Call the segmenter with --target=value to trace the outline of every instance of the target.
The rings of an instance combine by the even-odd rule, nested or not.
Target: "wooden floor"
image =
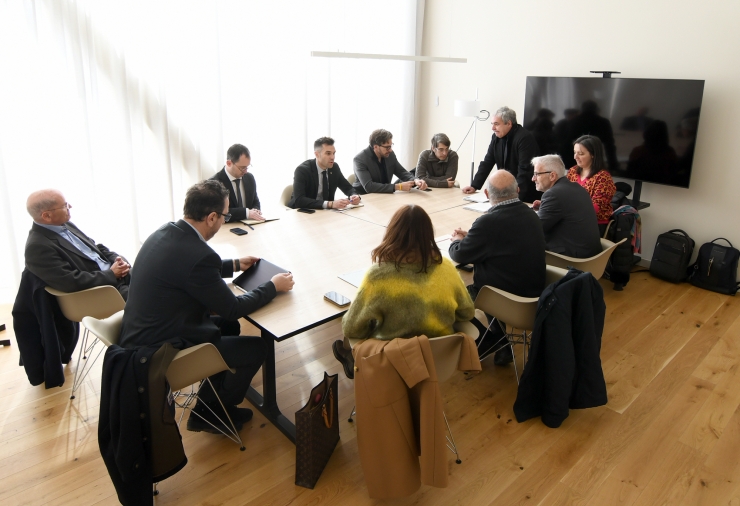
[[[609,392],[608,406],[573,412],[559,429],[549,429],[538,419],[518,424],[511,410],[517,391],[512,367],[498,368],[485,359],[483,372],[467,381],[461,373],[442,386],[447,414],[464,461],[459,466],[449,457],[450,485],[446,490],[424,486],[413,496],[390,504],[459,505],[575,504],[582,505],[740,505],[740,299],[697,289],[687,284],[676,286],[637,272],[625,290],[617,293],[602,279],[608,309],[601,355]],[[48,390],[30,386],[19,363],[15,342],[10,348],[0,349],[0,504],[118,504],[114,489],[100,457],[97,442],[100,368],[98,364],[73,402],[69,400],[69,387]],[[259,414],[241,432],[248,450],[244,452],[223,437],[183,430],[183,440],[189,463],[180,473],[162,483],[155,504],[358,505],[370,504],[358,459],[355,427],[346,421],[353,404],[353,384],[340,373],[341,441],[314,491],[294,486],[295,447]],[[277,346],[278,400],[285,414],[296,412],[324,372],[341,372],[330,351],[330,342],[340,337],[340,327],[335,322]],[[0,321],[10,326],[10,306],[0,306]],[[10,327],[0,339],[14,336]],[[70,386],[74,367],[68,367]]]

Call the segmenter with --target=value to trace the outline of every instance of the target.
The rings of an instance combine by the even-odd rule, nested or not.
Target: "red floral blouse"
[[[612,213],[611,200],[616,190],[612,177],[607,171],[602,170],[593,176],[582,180],[577,172],[577,166],[573,166],[569,171],[567,176],[570,181],[576,182],[586,189],[590,195],[596,211],[599,225],[608,223]]]

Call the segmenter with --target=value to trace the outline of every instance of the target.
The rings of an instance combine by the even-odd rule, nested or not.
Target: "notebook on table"
[[[288,270],[278,266],[264,259],[260,259],[257,263],[253,265],[248,269],[242,272],[238,277],[233,280],[233,284],[243,291],[247,292],[255,289],[264,283],[268,282],[276,274],[289,272]]]

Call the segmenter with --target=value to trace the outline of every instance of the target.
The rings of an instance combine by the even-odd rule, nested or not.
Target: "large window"
[[[424,7],[420,0],[328,1],[181,1],[38,0],[25,2],[0,2],[0,67],[4,72],[0,84],[0,233],[0,301],[12,300],[23,265],[23,249],[31,220],[25,211],[25,199],[32,190],[51,187],[61,189],[73,207],[72,220],[93,238],[132,259],[147,236],[165,221],[180,218],[184,192],[191,184],[212,175],[223,166],[227,147],[234,143],[246,144],[252,152],[252,164],[262,202],[273,206],[285,185],[292,183],[293,168],[312,155],[313,139],[329,134],[336,139],[337,161],[345,175],[352,171],[352,157],[366,146],[369,133],[377,127],[392,130],[399,160],[413,164],[412,142],[415,65],[409,62],[310,58],[310,50],[414,54],[417,37],[417,10]]]

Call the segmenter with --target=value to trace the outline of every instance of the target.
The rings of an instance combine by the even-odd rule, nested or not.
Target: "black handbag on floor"
[[[737,280],[738,261],[740,257],[740,251],[732,246],[729,240],[721,237],[701,246],[699,252],[690,281],[694,286],[729,295],[735,295],[740,285]],[[728,247],[714,243],[719,240],[723,240],[731,245]]]
[[[306,488],[313,489],[339,440],[338,403],[338,375],[328,376],[325,371],[323,381],[312,390],[307,404],[295,413],[296,435],[296,473],[295,484]]]
[[[694,240],[689,237],[687,233],[679,229],[674,229],[662,234],[658,236],[649,269],[651,275],[670,282],[677,283],[687,280],[687,270],[693,251],[695,244]]]

